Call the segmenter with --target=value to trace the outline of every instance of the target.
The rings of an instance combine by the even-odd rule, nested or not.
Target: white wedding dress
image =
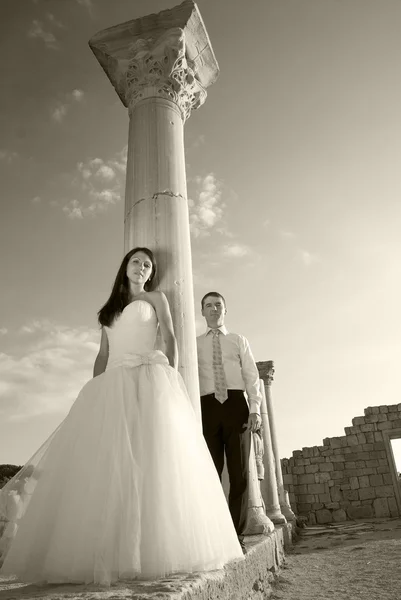
[[[44,445],[15,477],[0,491],[0,512],[6,513],[11,501],[12,513],[2,541],[4,563],[0,575],[15,575],[23,581],[56,583],[69,582],[109,584],[119,579],[162,577],[173,572],[193,572],[220,568],[229,561],[243,557],[221,485],[181,377],[169,364],[165,355],[154,349],[158,325],[154,309],[147,301],[139,300],[128,305],[110,329],[106,328],[109,341],[109,359],[106,372],[86,383],[65,419]]]

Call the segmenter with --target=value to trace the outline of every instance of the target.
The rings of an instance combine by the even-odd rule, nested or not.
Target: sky
[[[227,328],[247,336],[256,360],[274,360],[276,370],[272,391],[281,458],[291,456],[293,450],[322,444],[323,438],[342,435],[346,426],[368,406],[400,403],[401,208],[400,195],[401,117],[400,38],[401,4],[398,0],[199,0],[198,4],[220,67],[219,79],[208,90],[207,100],[185,123],[186,166],[189,198],[197,332],[204,332],[199,299],[213,288],[227,298]],[[123,254],[123,210],[128,114],[88,46],[88,40],[102,29],[179,4],[178,0],[2,0],[1,39],[0,157],[0,463],[23,464],[61,422],[83,384],[90,379],[100,337],[95,315],[107,298]]]

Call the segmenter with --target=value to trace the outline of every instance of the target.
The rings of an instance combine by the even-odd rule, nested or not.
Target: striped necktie
[[[212,337],[213,365],[214,382],[215,390],[214,394],[216,398],[219,402],[223,403],[227,400],[228,396],[227,391],[227,385],[222,359],[222,353],[220,341],[219,336],[221,332],[217,329],[212,330],[213,337]]]

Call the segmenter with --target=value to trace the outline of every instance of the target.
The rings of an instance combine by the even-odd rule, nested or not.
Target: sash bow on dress
[[[162,351],[158,350],[154,350],[149,352],[140,354],[135,354],[127,353],[119,356],[109,362],[106,369],[107,371],[111,368],[120,367],[122,366],[131,368],[136,367],[143,365],[165,364],[168,365],[168,360],[166,356]]]

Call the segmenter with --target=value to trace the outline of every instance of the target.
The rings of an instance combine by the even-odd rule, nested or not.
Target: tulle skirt
[[[0,504],[10,519],[2,541],[4,562],[0,575],[15,575],[28,582],[109,584],[119,579],[162,577],[171,573],[219,569],[229,561],[243,557],[221,485],[181,377],[158,352],[157,363],[150,358],[146,364],[129,363],[111,368],[85,385],[64,421],[28,464],[0,493]]]

